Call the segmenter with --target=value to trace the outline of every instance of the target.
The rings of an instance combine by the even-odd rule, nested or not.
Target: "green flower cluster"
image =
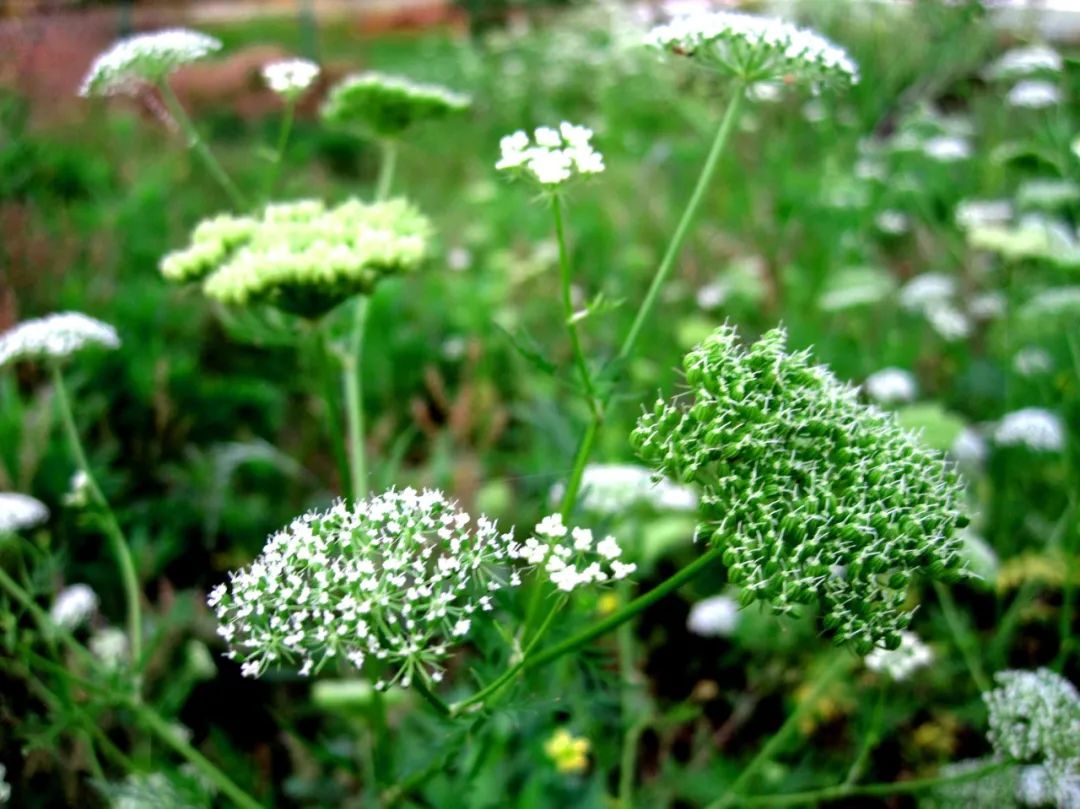
[[[955,530],[968,522],[959,511],[964,489],[942,457],[925,449],[887,413],[859,402],[856,389],[837,380],[827,369],[811,364],[809,352],[788,353],[783,329],[774,329],[748,348],[741,347],[733,327],[721,327],[684,358],[684,370],[693,401],[659,402],[639,420],[631,439],[641,457],[659,471],[682,482],[698,484],[702,490],[699,533],[724,550],[731,580],[741,586],[744,603],[762,599],[780,613],[796,613],[798,605],[821,602],[825,625],[839,643],[851,642],[861,655],[878,646],[896,649],[912,615],[905,607],[907,588],[916,573],[947,581],[963,574],[963,542]]]
[[[372,71],[346,78],[331,89],[322,110],[322,117],[328,124],[368,131],[380,137],[396,137],[416,124],[438,119],[467,109],[471,103],[470,97],[436,85],[418,83],[405,78]]]
[[[187,247],[164,256],[159,266],[164,277],[177,282],[202,281],[206,295],[229,304],[267,303],[303,316],[317,317],[355,294],[368,294],[382,277],[414,271],[427,255],[432,228],[427,218],[404,199],[370,204],[351,199],[331,209],[315,199],[268,205],[259,217],[220,215],[198,224]]]

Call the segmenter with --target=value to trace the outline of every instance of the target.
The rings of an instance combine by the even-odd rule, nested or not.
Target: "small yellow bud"
[[[553,762],[557,771],[566,774],[578,774],[584,772],[588,766],[588,755],[591,748],[590,742],[582,737],[575,737],[566,728],[559,728],[545,743],[544,748],[546,756]]]

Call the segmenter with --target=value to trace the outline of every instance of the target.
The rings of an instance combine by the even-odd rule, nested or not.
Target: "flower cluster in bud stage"
[[[381,137],[397,137],[415,125],[463,112],[471,106],[471,97],[438,85],[415,82],[407,78],[372,71],[347,77],[330,89],[322,110],[322,117],[327,123],[341,127],[362,129]]]
[[[484,516],[474,520],[438,491],[388,491],[350,507],[341,501],[326,511],[305,514],[271,537],[257,559],[211,592],[208,602],[219,618],[219,631],[247,676],[258,676],[271,665],[297,664],[302,675],[312,674],[333,660],[374,671],[379,688],[395,682],[407,687],[417,675],[438,683],[452,646],[467,639],[477,616],[494,610],[496,593],[520,585],[523,568],[544,569],[561,591],[626,575],[634,569],[617,561],[621,551],[610,537],[596,543],[585,529],[568,529],[557,515],[544,519],[523,544]]]
[[[264,80],[271,91],[289,100],[294,100],[310,87],[319,74],[320,70],[319,66],[313,62],[303,59],[292,59],[268,64],[263,67],[261,72]]]
[[[824,623],[839,643],[850,642],[864,655],[877,646],[896,649],[912,615],[905,607],[907,588],[917,573],[948,581],[964,574],[962,541],[955,530],[968,522],[960,512],[964,490],[953,468],[899,426],[893,415],[859,402],[856,389],[837,380],[827,369],[811,364],[808,352],[788,353],[785,331],[775,328],[750,347],[742,348],[732,326],[721,327],[685,357],[684,369],[693,400],[660,401],[639,420],[631,439],[642,459],[679,481],[697,483],[702,491],[699,534],[723,550],[731,581],[740,586],[743,603],[762,599],[780,613],[794,613],[800,604],[822,603]]]
[[[369,293],[381,277],[412,272],[426,258],[432,229],[429,220],[404,199],[369,204],[353,199],[331,208],[316,200],[269,204],[259,217],[220,215],[198,224],[187,247],[164,256],[159,267],[167,279],[179,282],[202,281],[205,294],[227,304],[267,303],[304,316],[319,316],[351,296]]]
[[[1022,763],[1039,765],[1039,772],[1028,774],[1029,779],[1037,779],[1048,800],[1043,802],[1064,806],[1066,796],[1080,801],[1080,694],[1074,685],[1055,672],[1043,668],[1033,671],[1012,670],[998,673],[995,677],[998,687],[983,695],[989,714],[988,737],[997,755]],[[1028,783],[1028,790],[1034,791],[1035,784]]]
[[[694,59],[710,67],[736,76],[749,83],[794,79],[808,82],[815,87],[820,84],[851,84],[859,81],[859,69],[846,51],[815,32],[801,28],[778,19],[733,12],[702,12],[681,17],[652,29],[646,36],[647,44],[662,50]]]
[[[0,492],[0,534],[10,533],[35,527],[45,522],[49,516],[48,508],[41,502],[35,498],[20,493]]]
[[[586,127],[573,124],[563,121],[557,129],[545,126],[535,129],[532,138],[524,131],[518,131],[501,139],[500,144],[501,157],[496,164],[496,170],[520,172],[545,187],[559,186],[576,176],[602,173],[605,167],[602,155],[590,144],[594,133]]]
[[[132,92],[141,86],[160,82],[179,67],[199,60],[220,49],[223,45],[219,40],[201,33],[184,29],[170,29],[147,34],[136,35],[119,41],[95,59],[82,82],[79,92],[80,96],[108,96]]]
[[[65,312],[25,321],[0,335],[0,367],[15,361],[45,359],[60,360],[88,347],[119,348],[120,340],[115,329],[111,326],[81,313]]]

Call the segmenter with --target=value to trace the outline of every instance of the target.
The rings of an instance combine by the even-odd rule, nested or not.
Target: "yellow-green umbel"
[[[356,294],[369,294],[381,278],[415,272],[427,255],[432,230],[429,220],[407,201],[401,199],[372,203],[351,199],[332,208],[315,199],[268,205],[259,216],[222,215],[203,221],[194,231],[188,247],[166,255],[160,263],[163,276],[177,282],[202,281],[205,294],[232,306],[265,303],[305,317],[317,317]]]
[[[943,457],[925,449],[887,413],[860,402],[856,389],[837,380],[827,369],[811,364],[808,352],[788,353],[783,329],[773,329],[749,347],[741,346],[732,327],[721,327],[685,357],[684,368],[690,391],[671,403],[661,400],[640,419],[631,439],[643,459],[668,476],[702,487],[699,533],[720,548],[732,581],[740,585],[745,602],[764,600],[780,613],[796,612],[798,605],[821,602],[824,624],[839,643],[850,642],[863,655],[876,646],[896,649],[912,615],[905,607],[908,585],[917,573],[947,581],[963,574],[962,541],[955,530],[967,522],[960,512],[963,487]]]
[[[395,138],[417,124],[442,118],[466,110],[471,104],[470,97],[437,85],[415,82],[406,78],[373,71],[347,77],[330,89],[321,115],[327,123],[345,128],[360,130],[383,138]]]

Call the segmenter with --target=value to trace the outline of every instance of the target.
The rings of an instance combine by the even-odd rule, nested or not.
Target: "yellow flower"
[[[597,613],[602,616],[608,615],[614,612],[620,605],[620,599],[618,595],[611,592],[603,594],[598,600],[597,605]]]
[[[566,774],[577,774],[585,771],[588,766],[588,755],[591,747],[589,741],[582,737],[575,737],[566,728],[559,728],[545,743],[544,748],[546,756],[553,762],[558,772]]]

